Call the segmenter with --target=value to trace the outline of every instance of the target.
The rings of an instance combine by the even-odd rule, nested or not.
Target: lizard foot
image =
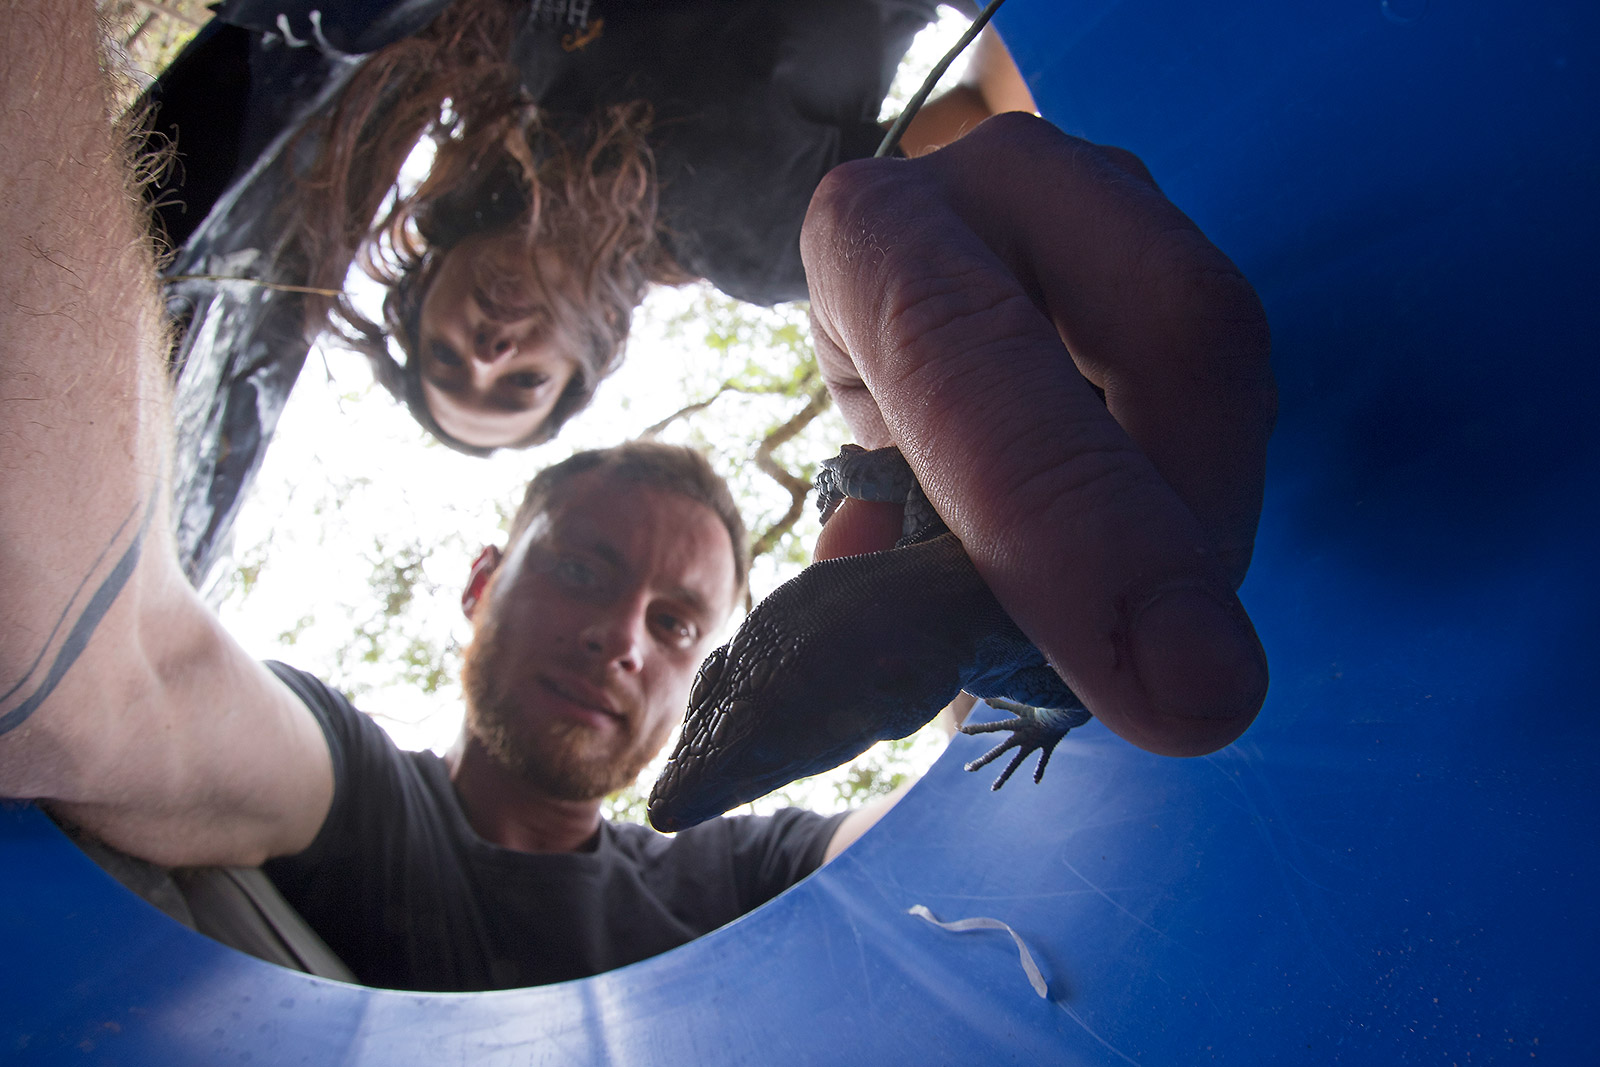
[[[1070,730],[1087,722],[1091,715],[1086,709],[1038,709],[1007,700],[990,698],[988,703],[1003,710],[1011,710],[1017,713],[1014,718],[992,722],[961,725],[960,732],[970,735],[1007,730],[1011,735],[984,755],[964,765],[967,771],[975,771],[987,765],[1012,748],[1017,750],[1010,762],[991,786],[991,790],[999,790],[1028,755],[1036,750],[1040,753],[1033,779],[1036,784],[1040,782],[1050,757],[1056,745]]]

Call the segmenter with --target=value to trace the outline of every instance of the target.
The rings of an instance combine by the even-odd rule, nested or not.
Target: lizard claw
[[[1034,777],[1035,784],[1041,781],[1045,767],[1054,748],[1063,734],[1053,734],[1041,739],[1024,738],[1030,727],[1037,727],[1036,721],[1018,717],[1012,719],[961,727],[961,732],[968,734],[1012,730],[1011,735],[984,755],[966,764],[965,769],[970,772],[981,769],[1012,748],[1018,749],[1010,762],[991,786],[992,791],[1000,789],[1026,757],[1036,749],[1041,753]]]
[[[967,771],[975,771],[987,765],[1012,748],[1018,749],[1010,762],[991,786],[991,790],[999,790],[1028,755],[1037,750],[1040,756],[1033,778],[1036,784],[1040,782],[1055,746],[1073,728],[1087,721],[1091,714],[1085,709],[1056,710],[1027,708],[1009,701],[991,700],[991,704],[1001,704],[1019,711],[1017,716],[1007,720],[961,725],[961,732],[969,735],[1010,730],[1010,736],[987,753],[965,765]]]

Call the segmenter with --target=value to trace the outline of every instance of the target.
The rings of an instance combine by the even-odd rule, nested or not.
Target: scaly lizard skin
[[[963,689],[1015,714],[1009,721],[962,727],[965,733],[1011,730],[1009,739],[967,767],[974,771],[1014,746],[1018,752],[993,786],[998,790],[1030,751],[1040,750],[1037,782],[1057,741],[1091,715],[999,605],[956,539],[935,515],[898,450],[846,447],[816,479],[825,522],[843,496],[907,502],[906,533],[892,550],[816,563],[773,592],[748,616],[731,642],[712,653],[701,667],[677,748],[652,790],[648,807],[650,823],[664,832],[686,829],[792,781],[843,764],[879,740],[905,737],[929,721]]]

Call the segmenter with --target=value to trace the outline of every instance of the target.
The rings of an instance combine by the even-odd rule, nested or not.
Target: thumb
[[[1002,605],[1095,715],[1119,735],[1158,754],[1195,755],[1218,749],[1242,733],[1263,704],[1267,682],[1266,656],[1234,589],[1239,568],[1220,550],[1211,515],[1245,515],[1252,533],[1267,428],[1252,422],[1249,448],[1205,450],[1197,473],[1149,454],[1189,456],[1198,446],[1182,437],[1165,452],[1137,417],[1138,441],[1119,423],[1083,371],[1094,373],[1107,397],[1121,400],[1127,378],[1205,385],[1238,380],[1227,316],[1215,314],[1212,280],[1229,278],[1226,261],[1170,203],[1075,141],[1012,124],[994,127],[983,148],[999,152],[1007,135],[1035,150],[1008,168],[989,158],[989,169],[912,163],[853,164],[832,172],[813,201],[803,238],[814,315],[824,335],[850,354],[890,436]],[[1195,422],[1191,409],[1156,404],[1152,425]],[[1017,193],[998,207],[971,190],[992,187],[1003,174]],[[1265,358],[1254,317],[1245,317],[1243,352],[1251,360]],[[1173,485],[1242,486],[1211,499]],[[1027,236],[1046,221],[1052,238],[1042,253]],[[1201,419],[1197,440],[1233,440]],[[1063,338],[1087,354],[1080,370]],[[967,159],[949,148],[926,159]]]

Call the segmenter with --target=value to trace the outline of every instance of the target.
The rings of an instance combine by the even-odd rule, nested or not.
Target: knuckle
[[[810,257],[825,250],[839,241],[860,234],[865,225],[905,202],[904,186],[915,177],[901,160],[863,159],[843,163],[824,175],[813,194],[801,230],[802,255],[810,266]]]
[[[1165,317],[1224,331],[1232,343],[1225,347],[1241,359],[1265,363],[1271,345],[1265,310],[1254,288],[1228,257],[1191,223],[1161,230],[1150,241],[1139,258],[1138,273],[1154,310]]]
[[[995,153],[1015,154],[1019,160],[1036,157],[1040,154],[1065,150],[1073,151],[1090,143],[1065,133],[1047,120],[1025,112],[1013,111],[993,115],[985,119],[970,132],[954,142],[944,150],[952,155],[967,153],[991,163]]]
[[[897,346],[913,348],[968,348],[983,339],[1007,337],[1016,333],[1025,318],[1038,313],[1017,288],[997,285],[994,270],[974,257],[956,256],[941,263],[924,258],[902,270],[886,271],[884,299],[885,331]],[[886,253],[892,262],[904,253],[897,248]]]
[[[1184,353],[1187,375],[1198,376],[1218,388],[1212,392],[1230,408],[1230,416],[1270,431],[1277,417],[1277,388],[1271,364],[1271,333],[1265,310],[1255,289],[1233,263],[1193,226],[1165,231],[1140,255],[1136,282],[1151,323],[1166,336],[1171,351]],[[1177,368],[1158,364],[1150,368],[1153,372],[1170,373]]]
[[[1014,287],[997,284],[995,274],[982,263],[969,260],[936,264],[920,263],[917,270],[896,272],[884,292],[879,370],[889,374],[880,383],[898,382],[910,396],[921,397],[919,406],[938,412],[972,404],[993,408],[1022,387],[1032,361],[1024,357],[1032,342],[1047,338],[1048,325],[1025,295]]]

